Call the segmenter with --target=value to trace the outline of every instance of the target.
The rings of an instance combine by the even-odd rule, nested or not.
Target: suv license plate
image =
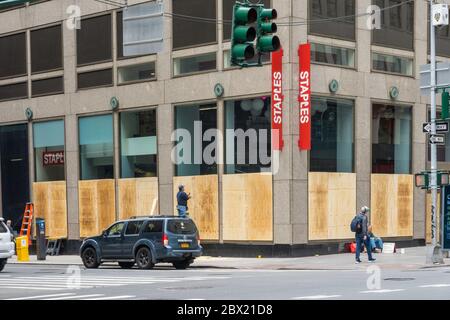
[[[180,247],[181,245],[181,248],[189,248],[190,244],[189,246],[189,243],[181,243]]]

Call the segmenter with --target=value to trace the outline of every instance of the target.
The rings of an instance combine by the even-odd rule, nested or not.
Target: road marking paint
[[[418,286],[421,288],[433,288],[446,287],[450,287],[450,284],[434,284],[430,285],[424,285]]]
[[[84,299],[82,300],[112,300],[129,299],[134,298],[137,296],[126,295],[122,295],[124,296],[119,296],[103,297],[98,298]]]
[[[4,299],[7,300],[29,300],[43,298],[55,297],[62,296],[75,295],[75,293],[63,293],[59,294],[54,294],[46,295],[34,296],[22,297],[16,298]]]
[[[341,297],[341,295],[313,295],[315,296],[311,296],[295,297],[294,297],[290,299],[299,300],[310,300],[321,299],[325,299]]]
[[[97,297],[104,296],[104,294],[91,294],[89,295],[81,295],[77,296],[61,297],[45,299],[42,300],[61,300],[78,299],[86,298]]]
[[[374,290],[360,291],[360,293],[385,293],[396,292],[405,291],[405,289],[382,289],[378,290]]]
[[[63,288],[53,288],[35,287],[30,287],[12,286],[3,286],[0,288],[5,289],[15,289],[32,290],[65,290],[63,289],[67,290],[67,287]]]

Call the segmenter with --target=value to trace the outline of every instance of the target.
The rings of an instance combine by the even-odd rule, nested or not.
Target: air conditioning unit
[[[448,5],[446,4],[436,4],[432,6],[432,19],[433,26],[444,26],[449,24],[449,12]]]

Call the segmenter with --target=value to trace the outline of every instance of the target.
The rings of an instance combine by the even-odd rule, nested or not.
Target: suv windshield
[[[196,232],[196,227],[194,223],[190,220],[183,220],[179,219],[181,220],[169,220],[167,224],[167,230],[172,233],[179,234],[192,234]]]
[[[0,233],[5,233],[7,232],[7,228],[5,224],[4,223],[0,221]]]

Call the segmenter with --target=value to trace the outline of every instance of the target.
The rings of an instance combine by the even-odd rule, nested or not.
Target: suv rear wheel
[[[86,268],[98,268],[98,267],[100,264],[98,262],[96,250],[92,247],[87,247],[89,248],[84,249],[82,255],[82,259],[83,263]]]
[[[137,266],[141,269],[151,269],[154,267],[154,263],[152,261],[152,255],[150,249],[147,247],[142,247],[137,250],[135,258]]]
[[[135,262],[118,262],[119,266],[124,269],[130,269],[134,266]]]
[[[179,261],[175,261],[172,263],[175,268],[178,269],[187,269],[193,261],[192,259],[187,259],[185,260]]]
[[[4,268],[6,264],[7,260],[8,259],[0,259],[0,273]]]

